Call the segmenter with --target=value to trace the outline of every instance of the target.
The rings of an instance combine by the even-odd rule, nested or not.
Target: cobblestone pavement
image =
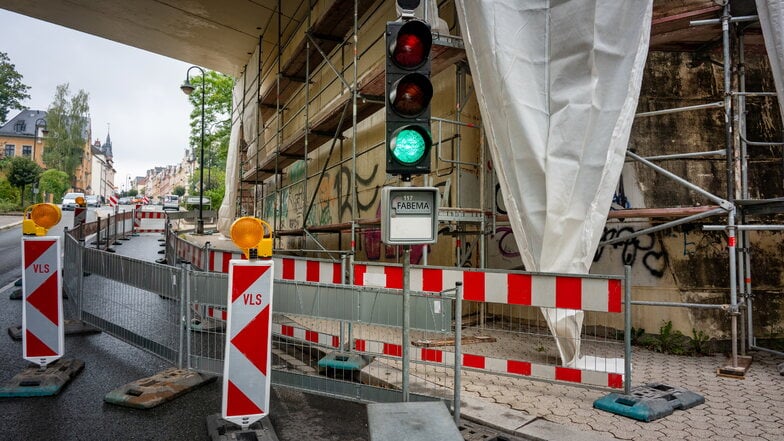
[[[744,379],[731,379],[716,376],[716,368],[725,362],[725,356],[690,357],[666,355],[635,347],[633,358],[633,385],[658,382],[687,389],[705,396],[706,404],[684,411],[676,411],[670,416],[648,423],[641,422],[592,408],[594,399],[604,396],[605,392],[508,377],[487,375],[474,372],[463,372],[464,393],[513,408],[544,419],[580,430],[596,432],[621,439],[642,440],[784,440],[784,377],[777,373],[776,364],[780,359],[764,353],[754,353],[754,360]]]

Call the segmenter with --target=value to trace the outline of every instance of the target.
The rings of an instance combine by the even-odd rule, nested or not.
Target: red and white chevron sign
[[[272,322],[271,324],[274,264],[272,260],[246,260],[232,259],[229,264],[228,302],[225,357],[223,377],[222,418],[244,428],[256,421],[268,415],[270,390]]]
[[[44,366],[62,357],[64,353],[64,335],[60,267],[59,263],[60,247],[59,237],[22,237],[23,258],[23,330],[23,359]]]
[[[74,207],[73,227],[75,228],[85,223],[86,221],[87,208],[83,207]]]
[[[118,204],[118,200],[117,196],[113,195],[112,194],[109,198],[109,205],[113,207],[117,206]]]

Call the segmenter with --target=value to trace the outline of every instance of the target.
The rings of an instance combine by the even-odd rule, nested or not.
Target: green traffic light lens
[[[427,148],[426,141],[422,135],[418,131],[409,129],[403,129],[395,136],[394,143],[392,147],[392,153],[399,162],[406,164],[412,164],[417,162],[422,158],[425,153]]]

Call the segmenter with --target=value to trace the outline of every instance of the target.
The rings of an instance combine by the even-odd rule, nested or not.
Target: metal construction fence
[[[461,369],[474,371],[477,376],[512,376],[606,389],[629,388],[630,372],[629,279],[623,277],[562,275],[429,267],[404,268],[400,265],[358,264],[353,265],[354,285],[345,284],[346,262],[285,257],[275,259],[273,318],[273,383],[368,402],[426,399],[451,399],[460,389]],[[222,374],[228,281],[226,273],[199,270],[223,261],[225,252],[192,246],[172,232],[167,232],[167,265],[133,259],[90,247],[75,230],[65,239],[65,258],[74,265],[65,265],[64,284],[76,316],[126,342],[150,352],[178,366],[215,374]],[[584,316],[585,326],[572,332],[571,346],[583,347],[579,365],[562,366],[553,338],[538,309],[573,310]],[[400,277],[405,270],[411,291],[403,290]],[[407,301],[409,314],[403,314]]]

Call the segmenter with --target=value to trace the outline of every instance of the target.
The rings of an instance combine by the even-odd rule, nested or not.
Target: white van
[[[76,201],[77,198],[85,199],[85,194],[80,192],[76,192],[72,193],[68,193],[64,196],[62,201],[61,208],[64,211],[69,210],[73,210],[80,205]]]
[[[175,195],[166,195],[163,199],[163,210],[174,210],[179,211],[179,196]]]

